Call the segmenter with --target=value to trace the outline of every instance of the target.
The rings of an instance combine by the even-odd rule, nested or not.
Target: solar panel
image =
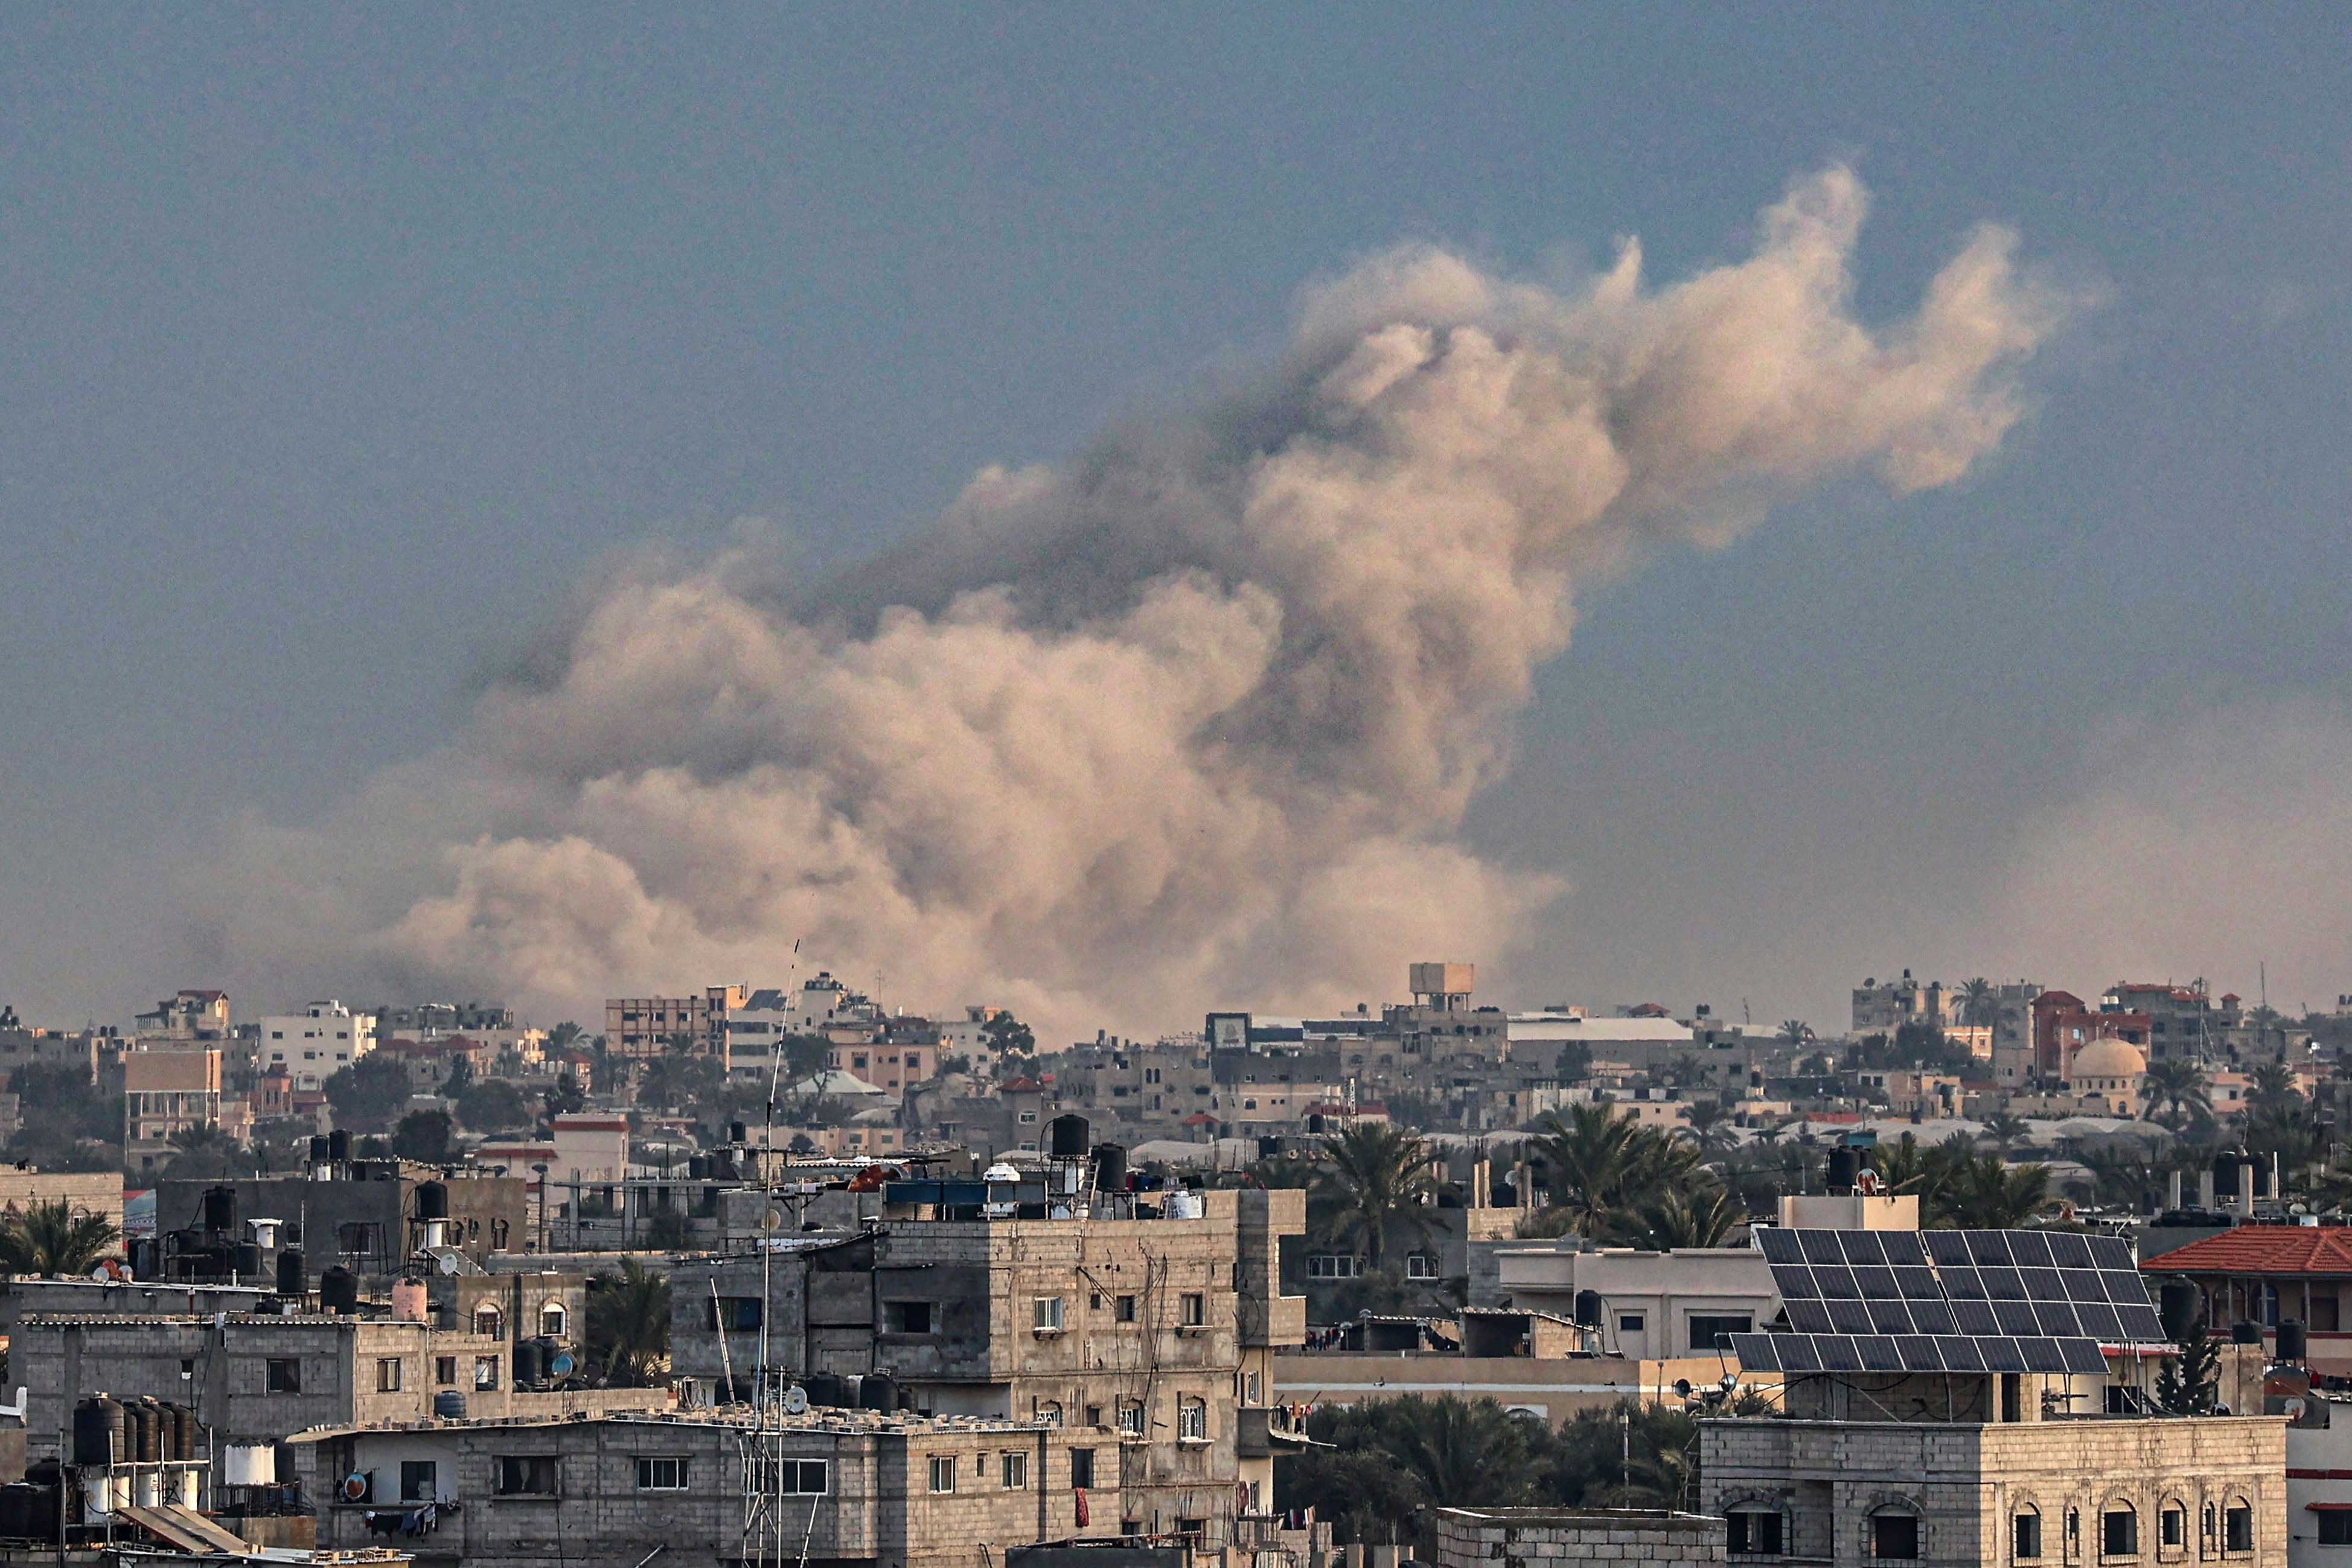
[[[1971,1259],[1979,1267],[2007,1266],[2013,1263],[2013,1255],[2011,1250],[2007,1232],[1999,1230],[1968,1230],[1961,1233],[1966,1240]]]
[[[1805,1261],[1814,1264],[1843,1262],[1844,1257],[1839,1231],[1810,1230],[1797,1231]]]
[[[2110,1236],[2097,1235],[2086,1238],[2092,1250],[2094,1266],[2105,1270],[2137,1270],[2130,1246],[2122,1239]]]
[[[1972,1267],[1962,1264],[1939,1268],[1938,1274],[1948,1298],[1958,1300],[1983,1300],[1987,1296],[1980,1271]]]
[[[1861,1371],[1864,1367],[1854,1337],[1841,1335],[1817,1337],[1815,1347],[1823,1369],[1827,1371]]]
[[[1994,1335],[2002,1332],[1993,1314],[1992,1307],[1985,1301],[1953,1301],[1952,1306],[1958,1330],[1962,1334],[1979,1335]]]
[[[1815,1299],[1819,1293],[1813,1282],[1810,1270],[1800,1264],[1773,1264],[1769,1269],[1776,1291],[1786,1300]],[[2095,1299],[2104,1301],[2106,1298],[2102,1288]]]
[[[1811,1271],[1820,1294],[1829,1299],[1859,1299],[1861,1293],[1851,1268],[1841,1264],[1816,1264]]]
[[[1905,1300],[1943,1300],[1944,1292],[1933,1270],[1921,1263],[1917,1265],[1898,1265],[1892,1269],[1898,1294]],[[2105,1300],[2104,1291],[2095,1299]]]
[[[1791,1328],[1797,1332],[1810,1333],[1832,1332],[1831,1315],[1825,1303],[1816,1300],[1790,1300],[1785,1303]],[[2103,1308],[2111,1317],[2113,1313],[2113,1308]]]
[[[2023,1372],[2028,1370],[2017,1343],[2012,1337],[1990,1336],[1978,1341],[1988,1372]]]
[[[1854,1266],[1853,1276],[1863,1298],[1874,1300],[1897,1300],[1901,1295],[1894,1269],[1882,1264]]]
[[[1958,1330],[1950,1303],[1938,1301],[1919,1301],[1910,1303],[1910,1311],[1916,1326],[1922,1333],[1939,1335],[1958,1333]]]
[[[1779,1345],[1801,1336],[1753,1333],[1736,1333],[1729,1336],[1731,1353],[1744,1370],[1761,1372],[1781,1370]]]
[[[2021,1301],[1996,1301],[1990,1305],[2001,1333],[2011,1335],[2038,1333],[2040,1329],[2032,1303]]]
[[[2124,1337],[2133,1342],[2153,1343],[2164,1342],[2169,1337],[2164,1332],[2158,1313],[2154,1308],[2144,1305],[2117,1307]]]
[[[1969,1337],[1938,1335],[1935,1341],[1937,1351],[1948,1369],[1954,1372],[1969,1373],[1985,1371],[1984,1359],[1979,1341]]]
[[[2067,1298],[2077,1302],[2106,1302],[2107,1296],[2099,1274],[2093,1270],[2070,1268],[2058,1270]]]
[[[2023,1301],[2028,1299],[2023,1279],[2020,1271],[2012,1267],[1985,1266],[1979,1270],[1987,1296],[1995,1301]]]
[[[2097,1343],[2091,1340],[2079,1338],[2059,1340],[2060,1350],[2066,1362],[2064,1369],[2068,1374],[2103,1375],[2108,1372],[2108,1365]]]
[[[1905,1303],[1898,1301],[1870,1301],[1864,1302],[1874,1332],[1886,1334],[1911,1334],[1914,1331],[1913,1315]]]
[[[2065,1362],[2055,1339],[2044,1336],[2021,1337],[2016,1342],[2029,1371],[2042,1374],[2060,1374],[2065,1372]]]
[[[1889,1264],[1899,1266],[1909,1265],[1925,1267],[1929,1261],[1927,1251],[1918,1233],[1906,1231],[1881,1232]]]
[[[1927,1335],[1897,1335],[1893,1342],[1905,1370],[1937,1371],[1943,1369],[1943,1361],[1937,1351],[1935,1340]]]
[[[2149,1301],[2145,1281],[2136,1270],[2129,1273],[2102,1270],[2099,1276],[2110,1301],[2119,1305],[2134,1304],[2146,1305]]]
[[[1883,1264],[1885,1260],[1884,1246],[1879,1232],[1868,1230],[1847,1230],[1839,1232],[1846,1262],[1853,1264]]]
[[[1780,1367],[1785,1372],[1817,1372],[1822,1369],[1818,1346],[1824,1342],[1822,1336],[1806,1335],[1787,1336],[1776,1348]]]
[[[1972,1261],[1965,1235],[1961,1232],[1938,1230],[1922,1233],[1922,1238],[1933,1261],[1939,1267],[1968,1265]]]
[[[1872,1332],[1872,1322],[1868,1306],[1858,1300],[1828,1301],[1831,1333],[1853,1333]]]
[[[1760,1228],[1757,1234],[1760,1249],[1768,1262],[1772,1264],[1801,1263],[1804,1260],[1801,1246],[1796,1232],[1778,1228]]]
[[[2054,1264],[2063,1269],[2081,1269],[2095,1267],[2088,1239],[2079,1234],[2060,1231],[2051,1233],[2048,1238]]]
[[[1884,1335],[1857,1336],[1854,1342],[1864,1368],[1873,1371],[1899,1372],[1906,1369],[1894,1338]]]
[[[2054,1336],[2074,1337],[2081,1335],[2081,1329],[2074,1309],[2065,1303],[2054,1301],[2038,1301],[2032,1304],[2042,1333]]]
[[[2022,1268],[2020,1271],[2023,1282],[2025,1298],[2036,1301],[2065,1300],[2066,1293],[2058,1270],[2047,1268]]]
[[[2076,1313],[2084,1333],[2103,1342],[2116,1342],[2124,1337],[2120,1315],[2117,1309],[2108,1305],[2085,1302],[2076,1307]]]
[[[2046,1268],[2051,1266],[2052,1259],[2048,1239],[2040,1231],[2018,1230],[2005,1233],[2014,1260],[2021,1268]]]

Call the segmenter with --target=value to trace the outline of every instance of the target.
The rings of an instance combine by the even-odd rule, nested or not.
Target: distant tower
[[[1409,966],[1410,988],[1417,1006],[1432,1011],[1449,1012],[1467,1011],[1475,985],[1475,965],[1464,963],[1420,962]]]

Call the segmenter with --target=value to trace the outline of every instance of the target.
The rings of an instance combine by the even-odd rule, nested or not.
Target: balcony
[[[1243,1406],[1236,1408],[1235,1445],[1237,1457],[1244,1458],[1265,1458],[1295,1453],[1307,1447],[1309,1441],[1303,1420],[1295,1422],[1287,1406]]]

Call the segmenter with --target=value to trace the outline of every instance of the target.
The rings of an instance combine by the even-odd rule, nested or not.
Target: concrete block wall
[[[1436,1532],[1438,1568],[1553,1568],[1557,1565],[1620,1563],[1666,1564],[1723,1564],[1726,1561],[1725,1524],[1721,1519],[1676,1512],[1625,1510],[1566,1511],[1536,1509],[1439,1510]]]

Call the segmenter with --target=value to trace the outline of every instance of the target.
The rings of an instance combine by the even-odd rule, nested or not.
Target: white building
[[[356,1013],[337,999],[310,1002],[301,1014],[263,1017],[257,1025],[257,1064],[262,1071],[283,1066],[297,1091],[318,1091],[335,1071],[352,1065],[373,1048],[374,1018],[372,1014]]]
[[[1766,1260],[1753,1248],[1680,1249],[1664,1253],[1617,1248],[1579,1252],[1534,1242],[1524,1248],[1504,1248],[1496,1252],[1501,1292],[1510,1306],[1578,1320],[1577,1300],[1588,1291],[1597,1298],[1601,1354],[1636,1360],[1716,1354],[1722,1334],[1756,1332],[1779,1312],[1780,1301]]]

